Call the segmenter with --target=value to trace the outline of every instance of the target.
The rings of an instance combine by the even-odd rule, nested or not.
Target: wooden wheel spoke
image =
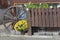
[[[3,24],[5,25],[5,29],[6,27],[7,29],[12,26],[12,22],[7,23]]]
[[[17,18],[21,17],[24,13],[24,11],[21,11],[21,13],[19,13]]]
[[[14,21],[12,20],[4,20],[3,22],[5,23],[12,22]]]
[[[17,18],[20,20],[28,20],[25,18]]]
[[[8,10],[9,15],[12,17],[15,17],[11,14],[11,10]]]
[[[6,18],[13,19],[13,18],[8,15],[5,15]]]
[[[13,22],[13,20],[4,20],[3,23],[4,21],[4,26],[7,27],[9,27]]]

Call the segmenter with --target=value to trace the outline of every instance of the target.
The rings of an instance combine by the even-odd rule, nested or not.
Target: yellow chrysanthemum
[[[21,20],[17,22],[14,26],[14,28],[16,31],[21,30],[26,30],[28,28],[27,23],[27,21],[25,20]]]

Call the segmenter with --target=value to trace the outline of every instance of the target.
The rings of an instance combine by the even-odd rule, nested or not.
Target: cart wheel
[[[9,8],[5,10],[3,17],[3,21],[4,27],[5,27],[7,31],[13,30],[14,26],[15,23],[20,20],[26,20],[26,11],[24,7],[16,6],[13,6],[9,7]]]

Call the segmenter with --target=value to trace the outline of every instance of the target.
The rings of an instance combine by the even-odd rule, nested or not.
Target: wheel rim
[[[22,18],[22,15],[25,14],[25,16],[27,15],[25,14],[26,13],[26,10],[25,11],[23,7],[20,7],[20,6],[11,6],[11,7],[9,7],[8,9],[5,10],[5,12],[4,12],[4,16],[3,16],[3,24],[4,24],[4,26],[7,29],[7,31],[9,31],[12,30],[14,27],[13,27],[14,25],[18,20],[26,20],[26,17],[25,18]],[[16,12],[16,14],[11,14],[11,11],[14,12],[13,8],[16,8],[16,11],[15,12]],[[19,8],[21,8],[19,9]],[[18,9],[18,10],[17,10]],[[17,11],[17,12],[16,11]],[[24,17],[24,16],[23,16]]]

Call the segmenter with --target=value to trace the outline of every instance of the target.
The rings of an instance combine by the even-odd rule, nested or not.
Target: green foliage
[[[49,7],[47,3],[43,3],[40,5],[41,4],[36,4],[31,3],[27,4],[26,8],[48,8]]]
[[[43,3],[41,6],[40,4],[41,8],[48,8],[49,7],[47,3]]]

